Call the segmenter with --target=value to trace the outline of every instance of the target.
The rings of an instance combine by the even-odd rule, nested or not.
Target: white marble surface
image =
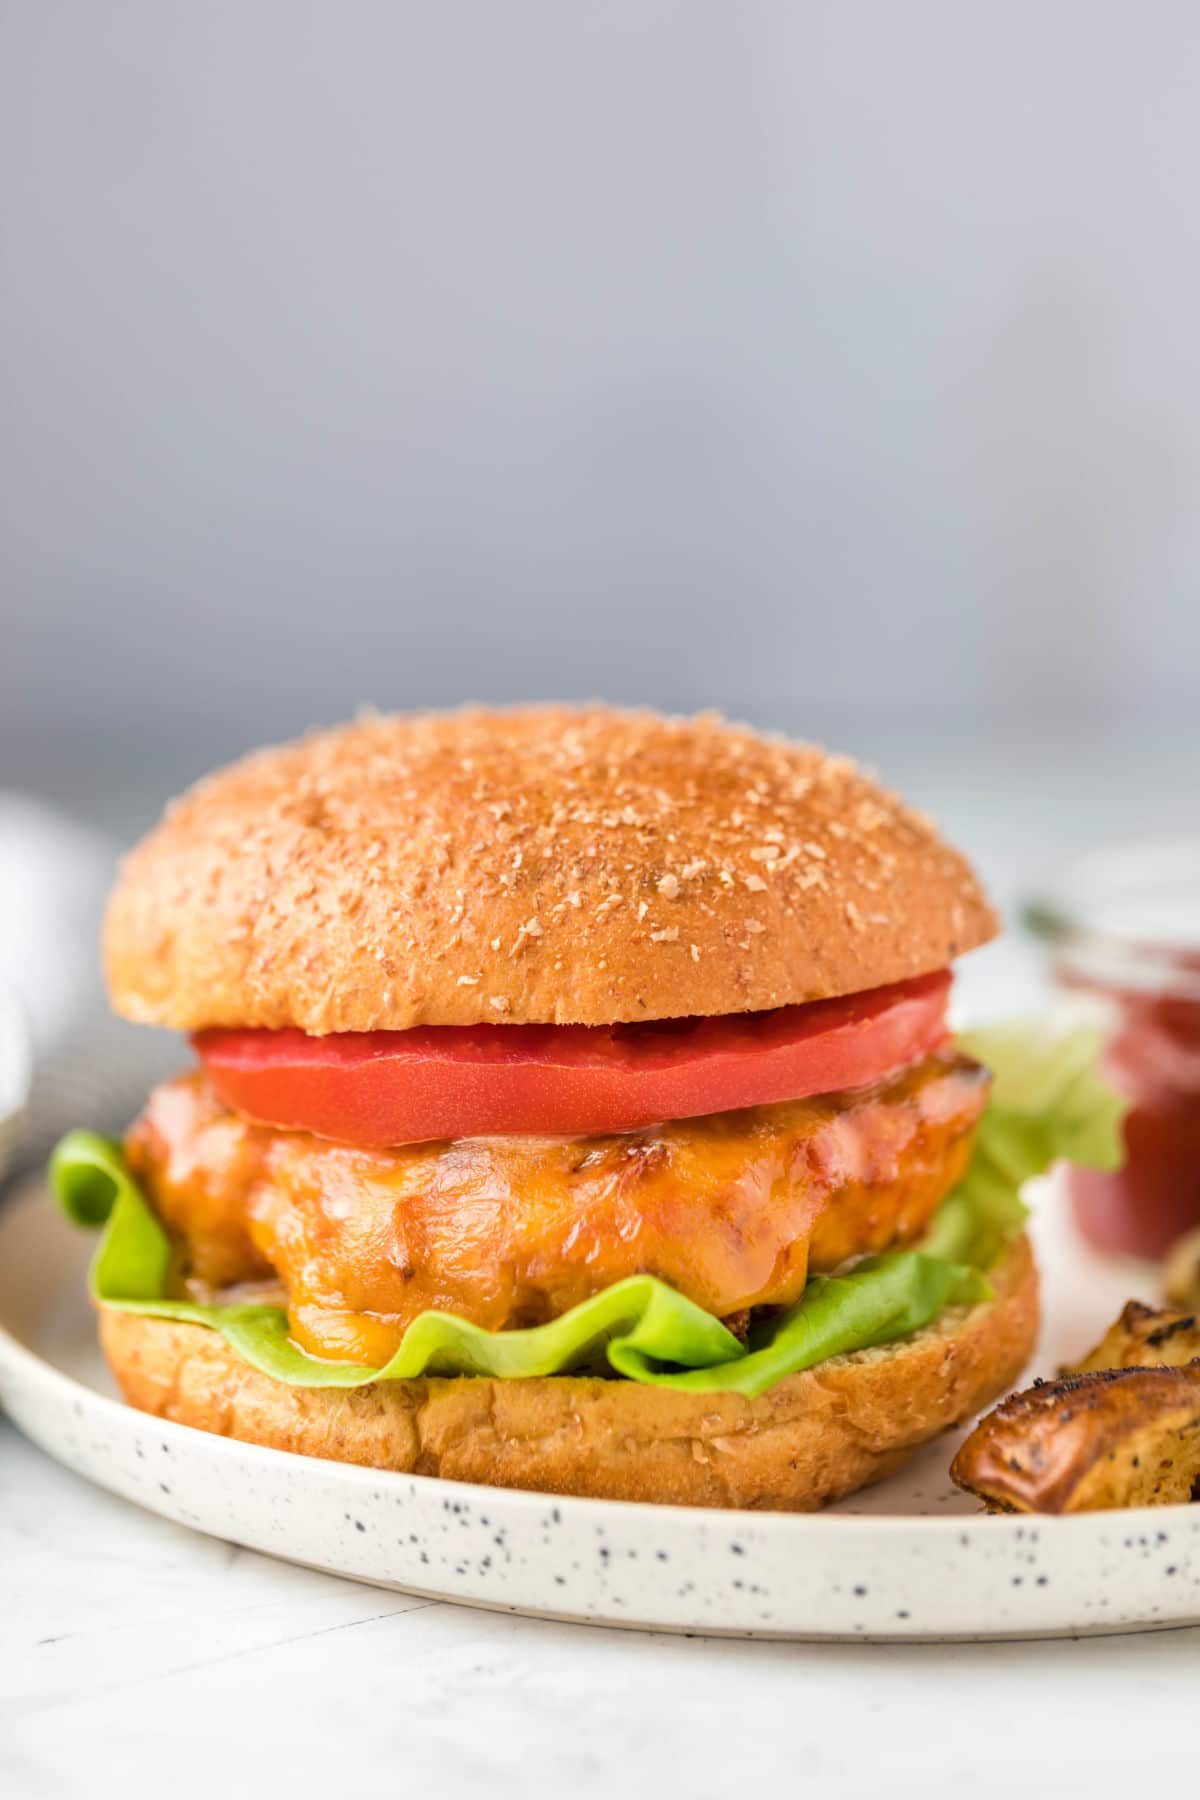
[[[805,1794],[838,1795],[1124,1795],[1149,1781],[1161,1792],[1195,1791],[1195,1705],[1200,1629],[1075,1642],[941,1647],[794,1645],[677,1638],[534,1622],[419,1601],[286,1566],[189,1533],[90,1487],[46,1459],[0,1420],[0,1794],[38,1800],[43,1796],[246,1793],[277,1785],[290,1796],[418,1791],[443,1796],[732,1795],[774,1782]],[[1053,853],[1128,832],[1195,828],[1196,745],[1141,734],[1058,747],[1020,741],[889,769],[974,849],[1002,900],[1011,900]],[[979,956],[967,987],[973,1011],[1026,999],[1035,988],[1029,959],[1012,950]]]

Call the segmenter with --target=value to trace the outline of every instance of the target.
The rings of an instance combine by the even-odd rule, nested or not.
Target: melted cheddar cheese
[[[281,1282],[295,1341],[312,1353],[374,1366],[390,1357],[410,1320],[429,1307],[453,1312],[492,1330],[541,1323],[632,1273],[651,1272],[718,1317],[796,1300],[811,1270],[830,1270],[849,1257],[911,1242],[963,1171],[988,1088],[985,1071],[945,1051],[870,1089],[670,1123],[627,1134],[575,1139],[522,1137],[461,1140],[371,1151],[249,1124],[225,1108],[198,1072],[157,1087],[127,1140],[128,1159],[176,1244],[179,1289],[208,1297],[241,1282]]]

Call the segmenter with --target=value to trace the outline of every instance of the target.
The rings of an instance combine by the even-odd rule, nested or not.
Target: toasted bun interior
[[[550,708],[372,718],[255,755],[198,784],[128,858],[109,907],[104,940],[112,1003],[126,1018],[175,1027],[297,1027],[311,1034],[489,1022],[606,1023],[751,1011],[850,993],[930,972],[993,935],[996,921],[968,864],[931,827],[846,760],[706,718],[666,718],[648,712]]]
[[[102,1309],[101,1336],[109,1362],[128,1401],[152,1415],[260,1445],[365,1466],[514,1488],[666,1503],[809,1511],[886,1475],[935,1434],[965,1420],[1014,1384],[1031,1354],[1038,1323],[1037,1277],[1028,1243],[1022,1237],[992,1274],[994,1298],[973,1308],[948,1309],[932,1326],[899,1344],[840,1357],[783,1381],[755,1400],[728,1393],[687,1393],[618,1380],[566,1377],[506,1381],[468,1377],[381,1383],[349,1392],[291,1387],[260,1374],[237,1356],[217,1333],[200,1327]]]

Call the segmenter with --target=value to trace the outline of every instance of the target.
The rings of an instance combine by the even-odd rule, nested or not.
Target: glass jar
[[[1027,924],[1051,947],[1058,985],[1094,1008],[1105,1030],[1104,1072],[1130,1103],[1124,1127],[1125,1165],[1114,1173],[1072,1168],[1068,1176],[1075,1219],[1087,1240],[1100,1250],[1159,1258],[1176,1238],[1200,1225],[1200,841],[1187,840],[1115,847],[1084,858],[1062,872],[1026,909]]]

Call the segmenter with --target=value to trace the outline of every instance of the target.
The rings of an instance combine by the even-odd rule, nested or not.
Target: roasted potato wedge
[[[1200,1498],[1200,1361],[1181,1367],[1126,1367],[1066,1376],[1011,1396],[986,1417],[962,1446],[950,1470],[955,1483],[982,1499],[990,1511],[1060,1514],[1182,1502]]]
[[[1200,1307],[1200,1229],[1187,1234],[1176,1242],[1167,1256],[1164,1268],[1164,1286],[1167,1300],[1176,1306],[1190,1309]]]
[[[1096,1347],[1078,1362],[1063,1369],[1064,1375],[1139,1367],[1184,1366],[1200,1357],[1200,1320],[1194,1312],[1152,1308],[1132,1299]]]
[[[980,1497],[991,1511],[1066,1513],[1188,1501],[1200,1498],[1200,1320],[1194,1313],[1158,1310],[1131,1300],[1097,1347],[1055,1381],[1039,1383],[1003,1402],[975,1428],[956,1456],[950,1472],[956,1484]]]

